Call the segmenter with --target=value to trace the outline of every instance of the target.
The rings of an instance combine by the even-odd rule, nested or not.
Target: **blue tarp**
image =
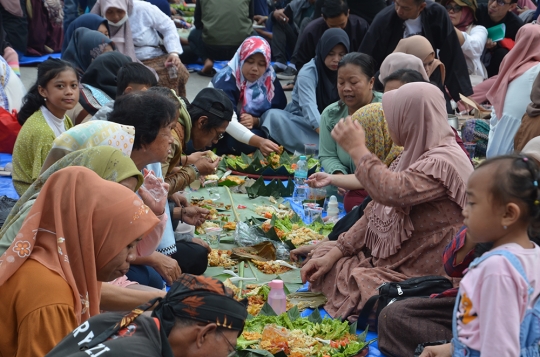
[[[7,196],[13,199],[19,199],[19,196],[15,190],[12,181],[11,177],[0,176],[0,196]],[[12,161],[12,155],[10,154],[0,153],[0,167],[4,167],[8,163]]]

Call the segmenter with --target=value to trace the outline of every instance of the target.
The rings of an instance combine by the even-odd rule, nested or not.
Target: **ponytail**
[[[38,65],[38,74],[36,82],[30,89],[23,99],[23,104],[18,114],[18,121],[21,126],[25,123],[27,119],[43,106],[45,106],[45,99],[38,93],[38,87],[45,88],[50,80],[54,79],[56,77],[62,72],[66,70],[73,70],[76,74],[74,67],[69,62],[58,59],[50,58]]]

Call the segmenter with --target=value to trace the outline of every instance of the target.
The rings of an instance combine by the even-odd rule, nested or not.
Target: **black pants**
[[[277,21],[273,21],[273,35],[271,43],[271,48],[273,57],[275,61],[280,63],[286,65],[287,63],[288,54],[291,55],[294,50],[298,38],[298,34],[295,30],[293,26],[288,23],[284,23]]]
[[[23,17],[17,17],[8,12],[0,5],[0,10],[2,25],[4,29],[5,35],[5,41],[9,42],[14,49],[22,54],[26,53],[28,38],[28,24],[26,12],[26,3],[24,0],[20,0],[23,13]],[[18,0],[10,0],[13,1],[20,1]]]
[[[239,46],[228,46],[224,45],[218,46],[212,45],[208,45],[204,43],[202,35],[202,30],[198,29],[195,29],[190,32],[188,39],[190,47],[203,62],[207,59],[211,59],[213,61],[227,61],[233,58],[234,55]]]
[[[505,48],[499,47],[501,48],[497,48],[493,51],[491,51],[491,59],[489,64],[486,68],[488,73],[488,77],[496,76],[499,72],[500,65],[504,57],[508,54],[509,50]]]

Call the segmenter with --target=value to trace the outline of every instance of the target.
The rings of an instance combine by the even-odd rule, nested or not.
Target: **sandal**
[[[217,72],[213,67],[210,72],[204,72],[201,70],[196,72],[198,73],[198,74],[202,76],[207,77],[213,78]]]

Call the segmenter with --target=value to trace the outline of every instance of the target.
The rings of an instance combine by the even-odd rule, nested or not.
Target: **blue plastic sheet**
[[[12,181],[12,177],[0,176],[0,196],[7,196],[13,199],[19,199],[19,196],[15,190]],[[4,167],[7,163],[12,162],[12,155],[10,154],[0,153],[0,167]]]
[[[50,57],[59,59],[60,57],[61,59],[61,53],[52,53],[54,54],[50,54],[43,56],[36,57],[32,56],[19,56],[19,61],[20,65],[33,65],[38,64],[45,61]]]

